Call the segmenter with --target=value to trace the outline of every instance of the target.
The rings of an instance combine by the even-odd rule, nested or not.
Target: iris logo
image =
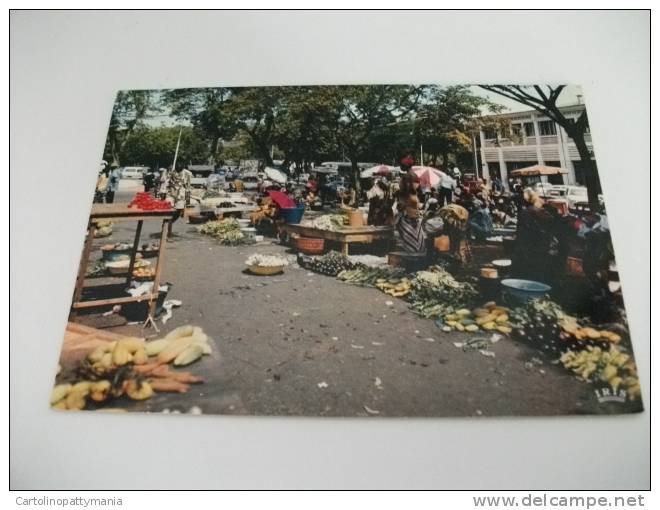
[[[594,390],[596,396],[599,403],[613,402],[624,403],[627,398],[627,393],[625,389],[619,389],[615,390],[610,387],[605,387]]]

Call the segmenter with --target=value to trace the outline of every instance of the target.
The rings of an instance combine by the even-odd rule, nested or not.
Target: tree
[[[232,89],[232,95],[225,108],[226,113],[239,130],[249,137],[259,157],[269,166],[273,164],[271,151],[276,135],[276,122],[283,109],[284,100],[288,92],[288,87],[249,87]]]
[[[374,143],[390,136],[396,131],[397,121],[412,113],[419,102],[425,88],[405,85],[365,85],[363,86],[325,86],[317,88],[316,93],[323,96],[323,101],[332,112],[336,112],[331,121],[330,130],[339,146],[351,162],[355,186],[359,186],[359,172],[358,163],[361,158],[373,151]]]
[[[207,141],[210,159],[214,159],[218,152],[220,140],[232,138],[236,131],[236,125],[233,119],[227,112],[226,105],[232,95],[230,89],[224,88],[198,88],[194,89],[173,89],[164,91],[162,98],[162,105],[170,110],[172,116],[182,121],[189,121],[201,137]]]
[[[600,209],[598,197],[601,188],[596,166],[585,140],[585,134],[588,127],[588,119],[586,109],[582,111],[577,120],[566,117],[557,105],[557,100],[566,85],[552,86],[545,86],[545,89],[540,86],[492,85],[481,85],[482,88],[513,100],[532,108],[548,117],[562,127],[574,142],[578,151],[583,166],[590,208],[593,212]]]
[[[114,104],[104,151],[104,159],[109,160],[118,165],[121,165],[120,155],[125,145],[129,140],[134,130],[140,126],[150,111],[157,108],[156,95],[156,91],[142,90],[133,90],[129,91],[119,91]]]
[[[181,139],[178,160],[182,165],[196,162],[205,161],[208,155],[208,146],[205,139],[201,137],[195,129],[189,126],[183,127],[150,127],[142,126],[137,128],[123,146],[120,155],[123,161],[133,164],[154,167],[168,167],[173,163],[174,155],[180,130],[181,128]]]
[[[438,156],[441,156],[443,165],[448,166],[450,153],[456,159],[458,155],[469,151],[471,147],[474,123],[474,119],[478,118],[483,110],[494,112],[500,112],[502,107],[482,97],[475,95],[468,86],[461,86],[439,87],[429,87],[423,103],[419,109],[415,119],[414,132],[417,139],[417,144],[422,144],[432,163],[437,164]]]

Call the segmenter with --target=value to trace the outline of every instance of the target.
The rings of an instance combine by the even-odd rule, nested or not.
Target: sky
[[[527,111],[531,109],[527,106],[507,98],[498,94],[487,91],[477,86],[471,86],[470,88],[475,95],[485,97],[495,103],[505,106],[508,110],[508,112],[514,112]],[[562,91],[557,101],[558,106],[562,106],[576,104],[578,100],[577,96],[583,94],[582,89],[579,85],[567,85]],[[584,96],[581,101],[584,103]]]

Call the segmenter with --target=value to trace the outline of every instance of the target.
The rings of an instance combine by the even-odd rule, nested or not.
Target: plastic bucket
[[[305,209],[304,205],[300,205],[295,208],[280,208],[280,217],[288,224],[296,224],[300,223],[304,213]]]

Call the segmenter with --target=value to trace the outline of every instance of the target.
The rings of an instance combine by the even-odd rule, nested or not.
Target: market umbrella
[[[411,170],[419,179],[422,186],[438,188],[439,186],[440,181],[445,174],[439,170],[432,167],[422,166],[413,166]]]
[[[550,175],[567,174],[568,172],[565,168],[550,166],[537,164],[535,165],[515,170],[511,172],[511,176],[525,176],[546,175]]]
[[[279,191],[270,190],[266,192],[270,198],[276,203],[278,207],[283,208],[296,208],[296,202],[284,193]]]
[[[269,179],[280,184],[285,184],[287,181],[287,175],[283,172],[277,169],[270,167],[265,167],[264,172]]]
[[[368,178],[372,177],[376,175],[389,175],[397,171],[397,168],[387,165],[379,165],[363,170],[360,174],[360,178]]]

